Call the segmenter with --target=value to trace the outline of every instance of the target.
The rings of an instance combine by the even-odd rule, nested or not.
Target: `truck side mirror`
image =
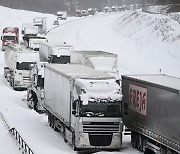
[[[1,40],[3,40],[3,37],[1,35]]]
[[[73,115],[76,115],[76,111],[74,109],[72,112]]]
[[[124,110],[128,110],[128,104],[126,103],[124,103]]]
[[[128,111],[127,110],[125,111],[124,112],[125,117],[127,114],[128,116]]]
[[[72,109],[75,110],[76,110],[76,102],[79,100],[75,100],[72,104]]]

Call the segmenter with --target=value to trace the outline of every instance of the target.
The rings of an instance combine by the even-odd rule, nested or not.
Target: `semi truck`
[[[74,64],[45,64],[45,79],[44,77],[45,98],[43,106],[47,110],[48,116],[48,121],[50,126],[55,130],[61,131],[64,137],[64,141],[70,143],[74,150],[85,149],[101,149],[120,150],[122,143],[122,132],[123,128],[121,103],[122,97],[120,93],[120,88],[116,81],[114,77],[92,68],[87,66]]]
[[[23,24],[22,27],[22,31],[21,31],[23,35],[24,36],[37,36],[38,32],[38,27],[31,24]]]
[[[35,17],[33,20],[34,27],[35,26],[39,27],[38,28],[38,33],[40,34],[44,34],[46,32],[47,28],[47,18],[45,17]]]
[[[2,50],[4,51],[7,44],[10,43],[14,43],[12,44],[19,43],[19,28],[17,27],[6,27],[5,29],[4,27],[1,38],[2,42]]]
[[[58,11],[57,14],[57,20],[66,20],[67,18],[67,11]]]
[[[93,68],[97,70],[104,71],[102,72],[107,73],[111,75],[115,76],[116,79],[119,84],[120,84],[120,79],[117,67],[117,62],[118,58],[117,54],[107,52],[103,51],[72,51],[71,54],[71,58],[70,63],[75,64],[79,64],[88,66]]]
[[[55,63],[66,64],[70,63],[70,53],[73,49],[74,48],[70,45],[65,44],[61,45],[59,45],[52,43],[46,42],[48,43],[42,43],[41,41],[39,49],[40,62],[38,62],[32,65],[30,76],[31,83],[27,90],[27,102],[28,106],[34,109],[39,113],[43,113],[45,110],[42,105],[44,101],[44,64],[49,62],[50,63]],[[28,99],[32,96],[32,92],[35,98],[36,96],[35,100],[33,99]],[[35,108],[35,105],[37,100],[38,100],[37,105]]]
[[[10,84],[15,90],[22,89],[27,89],[28,86],[30,81],[29,78],[30,64],[32,64],[38,61],[39,61],[39,56],[38,52],[28,49],[23,45],[19,44],[7,44],[4,54],[4,56],[6,67],[4,67],[4,75],[8,82],[10,82]]]
[[[45,110],[42,105],[44,101],[44,64],[48,62],[36,62],[36,63],[31,65],[30,76],[30,85],[28,86],[27,93],[27,105],[31,108],[35,109],[36,108],[36,112],[40,113],[44,113]],[[34,93],[33,99],[29,99],[32,97],[32,93]],[[36,107],[35,106],[36,104]]]
[[[40,59],[41,61],[45,61],[51,63],[58,63],[65,64],[70,63],[70,54],[72,50],[73,52],[73,46],[71,45],[66,44],[62,44],[48,43],[50,42],[42,43],[44,42],[40,43],[39,47],[39,51]]]
[[[124,114],[125,112],[124,122],[125,126],[131,130],[131,142],[133,147],[138,149],[146,154],[180,154],[180,111],[179,113],[180,105],[180,78],[178,78],[162,74],[149,74],[147,75],[126,75],[122,76],[122,86],[123,102]]]
[[[23,41],[24,45],[28,46],[27,47],[32,49],[36,51],[39,51],[39,44],[42,42],[48,42],[48,39],[43,36],[38,36],[26,35],[24,36],[23,37]]]

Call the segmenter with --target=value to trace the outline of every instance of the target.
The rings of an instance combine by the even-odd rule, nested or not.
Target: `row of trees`
[[[74,13],[76,9],[81,9],[96,8],[99,10],[104,10],[102,9],[106,6],[115,6],[113,5],[119,6],[123,5],[140,4],[151,4],[155,5],[164,4],[180,4],[180,0],[0,0],[0,5],[9,7],[17,9],[29,10],[33,11],[49,13],[56,14],[59,10],[63,11],[67,10],[69,14],[73,14]]]

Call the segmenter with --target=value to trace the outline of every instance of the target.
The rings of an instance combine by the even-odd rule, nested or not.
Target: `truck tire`
[[[131,131],[131,141],[132,147],[137,148],[137,142],[138,136],[137,138],[137,133],[133,131]]]
[[[56,117],[54,115],[52,119],[53,119],[52,122],[53,120],[52,127],[54,131],[59,131],[57,127],[56,126]]]
[[[146,148],[144,152],[144,154],[156,154],[154,152],[149,149]]]
[[[72,148],[74,151],[78,151],[78,149],[75,145],[75,135],[76,134],[72,133]]]
[[[137,137],[137,149],[142,152],[146,150],[145,149],[146,143],[143,141],[145,141],[144,137],[140,134],[138,134]],[[144,144],[145,144],[145,145],[144,146]]]
[[[67,143],[66,134],[66,130],[65,129],[67,128],[63,127],[63,134],[64,142]]]

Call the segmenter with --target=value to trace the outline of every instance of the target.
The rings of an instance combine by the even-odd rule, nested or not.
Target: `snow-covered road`
[[[105,14],[101,14],[84,18],[75,18],[78,20],[67,20],[67,24],[62,21],[61,25],[48,33],[47,36],[49,41],[58,42],[65,42],[74,46],[75,50],[102,50],[118,54],[118,66],[120,74],[129,73],[159,73],[160,68],[164,74],[165,72],[169,75],[176,75],[180,77],[180,55],[178,51],[180,50],[178,35],[180,35],[180,25],[167,17],[159,15],[151,15],[138,12],[132,14],[132,12],[119,12],[121,13]],[[47,116],[44,114],[41,115],[28,108],[25,101],[26,95],[26,91],[13,91],[9,84],[3,77],[4,57],[4,53],[0,50],[0,112],[2,112],[10,126],[16,128],[28,144],[36,154],[47,154],[51,153],[55,154],[64,153],[75,153],[70,146],[63,141],[62,135],[52,130],[48,125],[47,120]],[[42,16],[46,16],[46,14],[40,14],[27,11],[7,9],[1,6],[0,10],[4,12],[0,14],[0,18],[4,21],[0,26],[1,31],[5,26],[20,26],[24,23],[32,22],[33,17]],[[14,140],[13,143],[2,122],[0,122],[0,146],[0,153],[5,154],[16,154],[18,147]],[[132,148],[130,141],[130,136],[125,136],[123,139],[123,148],[117,152],[110,152],[104,151],[96,152],[101,154],[108,153],[116,153],[127,154],[131,153],[136,154],[142,153]],[[160,31],[162,31],[160,19],[167,19],[166,25],[171,27],[172,31],[168,31],[164,28],[169,39],[162,38]],[[48,15],[48,27],[50,30],[53,26],[52,24],[56,16]],[[6,14],[7,20],[5,20],[3,14]],[[6,149],[4,147],[6,146],[11,148]],[[172,37],[175,41],[170,41]]]
[[[18,131],[25,141],[33,151],[36,154],[47,154],[51,153],[55,154],[64,153],[62,154],[78,153],[73,151],[70,145],[64,142],[62,134],[54,131],[48,125],[47,119],[47,115],[43,114],[39,114],[34,111],[28,107],[25,100],[26,98],[26,91],[14,91],[10,86],[3,76],[3,68],[1,64],[0,75],[0,103],[1,111],[11,129],[14,127]],[[7,128],[5,128],[4,123],[0,121],[0,142],[13,148],[9,149],[5,149],[5,147],[0,146],[0,151],[3,151],[3,154],[8,154],[18,152],[18,146],[15,140],[11,139],[10,135]],[[132,148],[130,141],[130,136],[124,136],[123,141],[123,145],[122,150],[114,152],[102,151],[96,151],[96,153],[104,154],[105,153],[112,153],[110,154],[116,153],[127,154],[132,153],[136,154],[140,153],[136,149]],[[4,52],[0,51],[1,63],[3,60],[3,56]],[[79,152],[82,153],[84,152]]]

